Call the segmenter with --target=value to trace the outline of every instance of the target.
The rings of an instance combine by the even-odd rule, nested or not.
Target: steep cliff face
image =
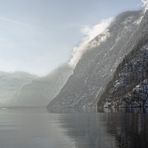
[[[116,17],[109,27],[105,31],[105,32],[101,34],[89,42],[87,51],[84,53],[78,64],[77,64],[73,74],[69,79],[64,87],[54,100],[48,105],[48,109],[53,112],[58,112],[81,111],[96,111],[97,102],[104,91],[109,81],[111,80],[116,69],[128,53],[132,51],[136,44],[136,43],[140,36],[144,36],[142,32],[139,33],[139,37],[135,36],[135,32],[139,32],[138,31],[139,26],[143,20],[143,11],[133,11],[135,12],[128,11],[130,12],[125,12]],[[104,39],[102,43],[102,38]]]
[[[135,50],[130,53],[123,61],[119,66],[116,71],[112,80],[108,84],[106,89],[103,94],[99,100],[98,105],[98,109],[100,109],[106,107],[112,108],[127,107],[141,107],[147,103],[148,96],[148,44],[144,44],[140,49],[138,46],[138,50]]]
[[[15,96],[14,100],[13,100],[15,105],[18,106],[47,106],[47,105],[59,92],[66,82],[69,77],[72,73],[73,70],[69,65],[65,64],[58,68],[48,75],[44,77],[39,78],[34,80],[30,83],[26,85],[23,86],[18,92]]]
[[[148,100],[148,13],[147,11],[142,19],[142,20],[130,41],[132,45],[132,50],[123,60],[118,67],[115,73],[113,78],[109,83],[106,88],[106,89],[103,94],[99,100],[98,105],[98,109],[101,110],[105,107],[114,108],[126,107],[128,108],[137,107],[141,107],[143,108],[147,106]]]

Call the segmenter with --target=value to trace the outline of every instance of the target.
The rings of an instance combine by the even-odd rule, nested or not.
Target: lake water
[[[80,114],[50,114],[44,109],[0,109],[0,148],[148,148],[148,115],[146,114],[132,113],[134,114],[124,113],[116,113]]]

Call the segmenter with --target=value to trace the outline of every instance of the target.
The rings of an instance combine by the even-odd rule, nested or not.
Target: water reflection
[[[114,136],[116,138],[117,148],[148,148],[148,126],[147,128],[148,122],[148,118],[146,114],[110,114],[107,119],[107,132]]]
[[[46,110],[42,109],[32,109],[29,108],[25,109],[4,109],[6,110],[0,109],[0,148],[74,148],[73,143],[69,137],[65,135],[64,134],[63,129],[59,127],[60,122],[59,124],[58,116],[60,115],[49,114]]]
[[[103,113],[93,114],[95,113],[87,114],[49,114],[46,110],[30,109],[12,110],[14,109],[2,109],[0,112],[0,148],[148,148],[148,114],[120,113]]]
[[[74,139],[76,148],[148,148],[148,118],[146,114],[138,114],[116,113],[108,113],[102,114],[104,113],[100,114],[82,114],[64,115],[60,117],[62,127],[66,129],[65,133],[69,136]]]

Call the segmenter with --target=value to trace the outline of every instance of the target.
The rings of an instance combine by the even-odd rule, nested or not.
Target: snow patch
[[[134,22],[134,24],[135,24],[139,25],[142,21],[144,17],[145,16],[141,16],[139,19]]]
[[[69,64],[70,66],[75,67],[76,65],[79,61],[85,51],[94,47],[95,46],[99,46],[101,42],[105,41],[109,36],[109,32],[108,32],[107,28],[110,24],[112,22],[113,18],[108,18],[110,19],[105,19],[101,21],[96,25],[91,27],[89,26],[84,26],[81,30],[81,31],[84,35],[84,37],[79,45],[73,48],[72,58],[70,60]],[[90,41],[94,39],[94,38],[99,35],[100,35],[100,37],[98,41],[93,41],[89,44]]]
[[[103,42],[107,40],[107,38],[111,37],[110,36],[110,33],[108,29],[107,28],[104,32],[99,35],[99,39],[93,40],[88,44],[88,48],[93,48],[98,46]]]

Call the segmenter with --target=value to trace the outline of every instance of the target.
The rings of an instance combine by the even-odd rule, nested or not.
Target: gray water
[[[134,114],[124,113],[116,113],[80,114],[51,114],[46,111],[46,109],[0,109],[0,148],[148,148],[148,115],[146,114],[132,113]]]

